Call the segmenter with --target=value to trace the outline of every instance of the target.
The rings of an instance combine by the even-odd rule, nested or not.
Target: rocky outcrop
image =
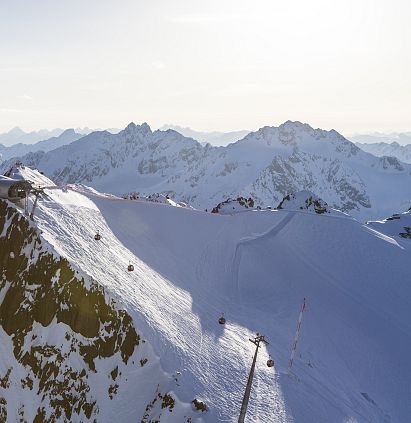
[[[286,195],[277,207],[277,209],[294,210],[305,210],[314,212],[318,214],[329,213],[331,212],[331,209],[325,201],[318,197],[314,194],[308,191],[300,191],[293,194]]]
[[[220,203],[211,210],[211,213],[216,213],[229,214],[241,211],[248,209],[253,209],[254,205],[254,201],[251,197],[247,198],[240,196],[235,199],[228,199]]]

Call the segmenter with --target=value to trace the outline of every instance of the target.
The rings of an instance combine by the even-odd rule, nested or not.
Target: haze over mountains
[[[34,144],[54,138],[58,137],[65,132],[69,130],[76,132],[78,134],[85,135],[90,133],[96,130],[102,130],[100,129],[92,129],[87,127],[81,128],[80,127],[74,128],[69,128],[65,129],[57,128],[49,130],[47,129],[42,129],[38,131],[25,132],[25,131],[18,127],[14,127],[9,131],[4,133],[0,133],[0,147],[8,147],[13,146],[17,144],[22,144],[27,145]],[[116,133],[120,131],[120,129],[114,128],[108,128],[108,132]]]
[[[59,147],[70,143],[84,136],[84,134],[76,132],[74,129],[67,129],[57,136],[54,136],[37,142],[31,143],[17,143],[9,146],[5,146],[0,143],[0,162],[8,159],[22,156],[30,152],[38,151],[40,150],[46,152],[50,151]]]
[[[65,129],[57,128],[49,130],[47,129],[42,129],[38,131],[25,132],[25,131],[18,127],[14,127],[9,131],[5,133],[0,134],[0,145],[7,147],[12,146],[16,144],[33,144],[53,138],[59,137],[62,133],[66,131],[71,128]],[[76,133],[84,135],[92,132],[94,130],[86,127],[84,128],[77,128],[73,129]]]
[[[362,219],[380,218],[408,208],[411,200],[411,166],[391,157],[376,157],[363,151],[334,130],[328,131],[313,128],[306,124],[289,121],[277,127],[264,127],[225,147],[204,145],[173,130],[153,131],[147,124],[137,125],[132,123],[116,135],[106,131],[94,132],[69,144],[48,152],[39,151],[21,156],[23,163],[37,168],[58,182],[87,184],[102,191],[118,194],[137,192],[146,195],[154,193],[166,193],[177,201],[183,201],[197,208],[210,209],[225,199],[239,196],[252,197],[259,206],[276,206],[286,194],[305,189],[318,193],[332,206]],[[3,173],[14,161],[6,161],[0,166]]]
[[[411,131],[409,132],[404,132],[382,133],[358,134],[348,137],[352,142],[364,144],[376,144],[383,143],[390,144],[395,142],[401,145],[406,145],[411,144]]]
[[[401,161],[405,163],[411,163],[411,143],[406,145],[401,145],[396,141],[389,143],[384,142],[372,143],[357,143],[355,144],[363,150],[372,154],[379,157],[386,156],[390,156],[395,157]]]
[[[217,132],[219,131],[205,132],[197,131],[187,127],[180,127],[182,126],[167,124],[169,125],[164,125],[159,129],[165,131],[163,130],[171,129],[178,132],[186,137],[192,138],[202,143],[209,143],[214,146],[225,146],[229,144],[237,141],[241,139],[247,135],[251,131],[247,130],[243,130],[227,132]]]

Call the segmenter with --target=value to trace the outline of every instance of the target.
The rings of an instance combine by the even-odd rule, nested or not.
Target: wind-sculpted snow
[[[102,191],[122,195],[133,191],[146,196],[156,193],[168,195],[177,202],[183,201],[197,208],[209,209],[229,198],[252,197],[260,207],[275,206],[285,195],[302,190],[309,190],[321,196],[332,207],[345,211],[361,219],[377,218],[394,212],[405,207],[405,203],[411,199],[411,166],[390,158],[378,158],[362,151],[352,143],[336,132],[314,129],[306,124],[289,121],[278,127],[265,127],[226,147],[205,146],[172,130],[152,132],[147,124],[138,125],[132,124],[118,134],[95,132],[67,146],[45,153],[32,153],[21,158],[25,164],[38,168],[57,182],[74,183],[84,183]],[[12,163],[4,162],[0,169],[5,172]]]

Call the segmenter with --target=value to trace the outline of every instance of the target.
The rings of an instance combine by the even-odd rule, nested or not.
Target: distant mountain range
[[[46,129],[42,129],[38,131],[26,132],[19,127],[15,127],[9,131],[5,133],[0,133],[0,147],[8,147],[13,146],[17,144],[34,144],[43,141],[58,137],[68,130],[57,128],[50,130]],[[75,132],[82,135],[86,135],[92,132],[100,129],[92,129],[87,127],[81,128],[77,127],[79,128],[71,129]],[[112,133],[118,133],[121,129],[113,128],[108,128],[107,130]]]
[[[161,127],[160,130],[164,131],[170,129],[180,133],[186,137],[192,138],[202,143],[209,143],[215,146],[225,146],[229,144],[237,141],[245,137],[251,131],[247,130],[243,130],[228,132],[220,132],[216,131],[208,132],[203,132],[197,131],[187,127],[182,127],[177,125],[173,125],[169,124]]]
[[[48,152],[40,151],[24,155],[21,159],[23,163],[39,169],[56,181],[68,183],[82,183],[103,191],[120,194],[136,191],[144,195],[155,193],[167,194],[177,201],[183,201],[197,208],[212,208],[222,201],[239,195],[253,198],[257,206],[276,206],[285,195],[302,190],[310,190],[325,199],[330,206],[341,210],[361,219],[379,218],[407,208],[411,205],[411,166],[391,157],[378,158],[363,151],[334,130],[328,131],[313,128],[304,123],[288,121],[278,127],[264,127],[225,147],[204,145],[173,130],[154,131],[145,123],[141,125],[130,124],[118,134],[112,134],[106,131],[94,132],[78,140]],[[13,163],[5,161],[0,168],[4,172]]]
[[[44,129],[27,133],[18,127],[15,127],[9,131],[5,133],[0,134],[0,143],[4,146],[10,146],[19,143],[28,144],[32,144],[52,137],[56,137],[62,134],[65,130],[58,128],[51,130]]]
[[[358,134],[348,137],[349,140],[355,143],[378,144],[383,143],[390,144],[394,142],[402,145],[406,145],[411,144],[411,132],[395,132],[390,134],[380,133],[362,134]]]
[[[28,153],[43,150],[41,151],[47,152],[59,147],[70,143],[84,136],[84,134],[76,132],[74,129],[68,129],[63,132],[57,136],[52,137],[35,143],[17,143],[10,146],[5,146],[0,143],[0,161],[22,156]]]
[[[386,156],[390,156],[395,157],[401,161],[405,163],[411,163],[411,144],[405,145],[401,145],[397,142],[385,143],[387,142],[380,142],[376,143],[357,143],[355,144],[363,150],[372,154],[378,157]]]

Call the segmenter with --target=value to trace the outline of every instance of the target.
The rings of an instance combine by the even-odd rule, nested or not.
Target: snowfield
[[[411,285],[410,272],[411,240],[386,235],[342,213],[335,212],[322,214],[289,206],[283,210],[247,210],[231,214],[213,214],[187,208],[139,200],[123,200],[74,185],[57,188],[46,178],[25,168],[20,173],[44,186],[46,196],[39,201],[35,219],[45,238],[57,252],[100,283],[131,315],[138,331],[148,341],[163,370],[177,378],[173,392],[182,403],[189,403],[195,398],[205,402],[209,412],[197,414],[205,422],[237,422],[254,347],[248,340],[258,332],[265,335],[270,344],[260,350],[246,421],[265,423],[293,422],[300,423],[406,423],[411,415],[411,362],[408,357],[411,346]],[[138,420],[144,411],[144,401],[126,396],[121,409],[106,409],[101,421],[129,422],[131,414]],[[286,371],[302,298],[308,299],[292,373]],[[135,378],[135,388],[144,392],[145,380]],[[222,312],[228,321],[224,327],[217,323]],[[270,354],[276,365],[270,369],[265,364]],[[99,242],[93,239],[97,230],[103,236]],[[135,266],[134,272],[127,272],[129,262]]]

